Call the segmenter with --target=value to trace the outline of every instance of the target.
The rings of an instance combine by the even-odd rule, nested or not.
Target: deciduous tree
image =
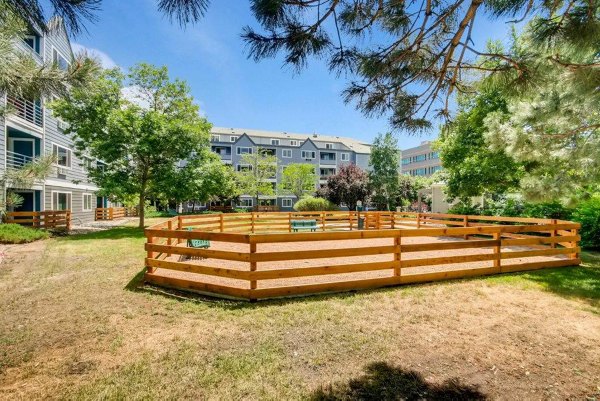
[[[359,167],[354,164],[349,165],[341,166],[336,174],[328,177],[326,185],[319,192],[320,195],[336,205],[346,204],[350,210],[355,210],[358,200],[365,204],[368,200],[371,193],[369,186],[369,178],[367,173]]]
[[[370,168],[369,177],[371,187],[373,191],[373,200],[379,209],[395,209],[396,205],[395,194],[398,190],[399,183],[400,153],[398,146],[397,138],[390,132],[377,135],[372,145],[369,163]]]
[[[474,96],[462,98],[460,104],[458,113],[454,121],[443,128],[439,139],[436,143],[444,169],[444,175],[446,186],[446,192],[450,199],[456,198],[467,199],[487,193],[505,193],[509,191],[518,189],[525,170],[523,165],[517,162],[501,147],[490,149],[490,143],[486,138],[486,132],[485,119],[494,112],[507,113],[506,98],[497,90],[483,92]]]
[[[162,178],[172,176],[178,162],[191,156],[205,154],[209,141],[210,124],[199,115],[199,108],[194,102],[187,84],[183,81],[169,79],[167,67],[156,67],[143,63],[132,67],[126,77],[117,70],[108,71],[88,90],[75,90],[67,99],[56,102],[54,112],[70,125],[66,132],[73,137],[77,152],[87,152],[90,156],[102,160],[104,164],[90,172],[92,179],[102,188],[121,195],[134,194],[138,195],[140,212],[139,226],[144,228],[144,204],[149,192]],[[123,97],[122,90],[126,83],[137,87],[134,103]],[[141,108],[140,103],[148,106]]]
[[[255,206],[259,206],[259,196],[272,196],[276,194],[275,190],[272,183],[269,179],[275,178],[277,169],[277,157],[266,153],[261,148],[257,148],[251,153],[243,155],[239,164],[243,166],[241,170],[237,173],[237,178],[241,192],[254,198],[255,202]]]
[[[315,187],[317,179],[314,165],[305,163],[295,163],[284,166],[282,173],[282,178],[279,184],[279,189],[282,194],[293,194],[299,201],[303,196],[315,193]]]

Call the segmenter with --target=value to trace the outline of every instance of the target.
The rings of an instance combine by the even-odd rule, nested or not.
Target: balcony
[[[331,164],[335,165],[336,163],[336,153],[332,152],[320,152],[320,163],[323,164],[327,164],[327,165]]]
[[[336,174],[336,169],[332,168],[321,168],[320,171],[320,180],[327,180],[327,178],[331,176]]]
[[[213,152],[220,156],[222,159],[226,159],[230,160],[232,152],[231,151],[231,147],[223,146],[212,146],[211,148]]]
[[[38,127],[43,128],[43,108],[40,101],[33,101],[24,99],[10,95],[7,95],[7,103],[12,109],[12,114]]]
[[[7,169],[19,169],[28,163],[32,162],[36,158],[29,156],[25,155],[11,151],[6,151],[6,163]]]

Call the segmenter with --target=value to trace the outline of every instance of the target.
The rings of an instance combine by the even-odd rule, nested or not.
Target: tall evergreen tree
[[[52,62],[46,62],[40,65],[32,55],[17,48],[14,43],[20,40],[28,34],[30,29],[27,22],[7,9],[2,7],[2,0],[0,0],[0,57],[2,61],[0,65],[0,93],[9,93],[14,96],[30,99],[45,97],[65,96],[71,88],[78,88],[85,87],[99,71],[99,64],[85,54],[77,54],[67,70],[63,70]],[[62,26],[57,18],[54,23],[58,25],[53,34],[58,34]],[[10,112],[10,108],[1,112]]]

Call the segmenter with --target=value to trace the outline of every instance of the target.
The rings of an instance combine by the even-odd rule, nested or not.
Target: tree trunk
[[[147,180],[143,178],[141,185],[141,187],[139,197],[139,228],[144,229],[145,227],[145,196],[147,184]],[[146,176],[146,174],[143,175]]]

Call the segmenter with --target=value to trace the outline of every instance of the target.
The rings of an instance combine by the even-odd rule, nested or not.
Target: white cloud
[[[117,67],[117,63],[106,53],[97,49],[93,48],[89,48],[77,43],[72,43],[73,52],[78,53],[84,51],[90,56],[98,60],[101,64],[103,68],[108,69],[112,68]]]

